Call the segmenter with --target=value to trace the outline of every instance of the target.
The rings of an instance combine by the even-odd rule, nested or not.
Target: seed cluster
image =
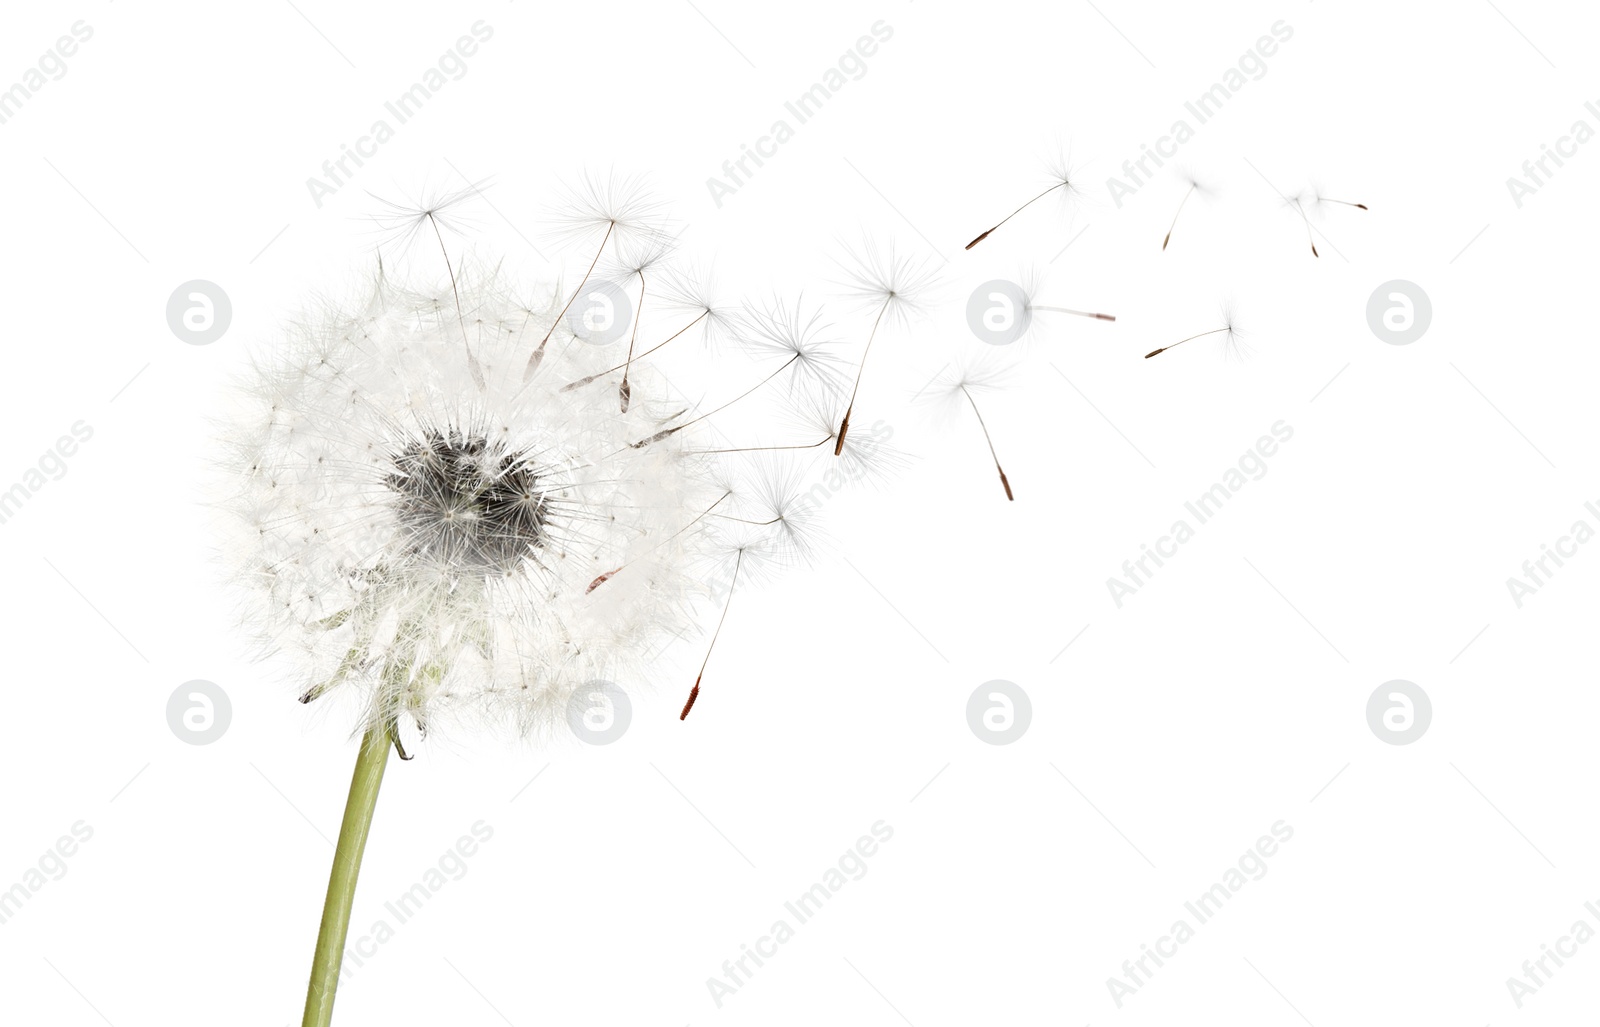
[[[393,469],[383,481],[397,496],[394,506],[407,551],[416,558],[435,559],[489,573],[508,574],[519,569],[524,559],[547,541],[551,493],[525,454],[508,452],[490,443],[485,436],[452,429],[429,431],[420,438],[407,442],[392,458]]]

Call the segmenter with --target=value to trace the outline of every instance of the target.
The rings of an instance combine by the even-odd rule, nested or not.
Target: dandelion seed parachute
[[[1364,203],[1333,198],[1327,195],[1323,188],[1318,184],[1314,182],[1310,185],[1311,206],[1315,209],[1320,209],[1332,204],[1350,207],[1365,211],[1371,209]]]
[[[1118,319],[1113,314],[1042,304],[1039,299],[1044,289],[1045,274],[1040,268],[1031,267],[1025,269],[1019,274],[1016,284],[1020,291],[1021,311],[1024,327],[1014,341],[1025,344],[1044,331],[1043,324],[1047,320],[1036,316],[1042,314],[1064,314],[1097,321],[1114,322]]]
[[[924,314],[924,294],[938,285],[938,272],[923,260],[897,255],[893,246],[881,248],[868,237],[860,249],[846,248],[847,260],[839,265],[845,275],[844,286],[847,296],[865,310],[874,311],[871,324],[844,412],[838,423],[834,452],[835,457],[842,456],[848,438],[852,416],[873,343],[885,321],[907,328],[912,317]]]
[[[1145,354],[1144,359],[1148,359],[1195,339],[1217,336],[1222,336],[1217,340],[1225,356],[1237,360],[1242,360],[1249,354],[1249,349],[1242,339],[1247,334],[1241,326],[1235,306],[1231,300],[1224,300],[1219,306],[1219,318],[1222,322],[1221,327],[1194,334]]]
[[[1045,189],[1018,207],[993,226],[970,241],[964,248],[970,250],[1030,206],[1047,196],[1059,192],[1064,203],[1069,202],[1080,193],[1075,180],[1077,170],[1070,166],[1070,157],[1063,151],[1047,161],[1048,174],[1050,183]]]
[[[1315,196],[1296,195],[1292,197],[1284,197],[1284,208],[1293,211],[1301,220],[1304,226],[1308,245],[1314,257],[1320,258],[1313,235],[1313,230],[1307,212],[1307,207],[1315,205]]]
[[[1177,226],[1178,220],[1191,197],[1198,196],[1202,199],[1208,199],[1213,193],[1212,188],[1187,169],[1180,166],[1175,171],[1180,184],[1184,186],[1184,191],[1162,243],[1162,250],[1165,251]]]
[[[976,396],[1000,388],[1012,374],[1016,366],[991,354],[950,365],[925,387],[921,395],[926,401],[944,408],[944,414],[948,419],[959,407],[966,406],[976,418],[1008,502],[1015,500],[1014,490],[1001,462],[990,428],[978,404]]]

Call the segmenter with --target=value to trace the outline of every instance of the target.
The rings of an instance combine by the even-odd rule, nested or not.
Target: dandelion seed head
[[[555,320],[559,296],[531,311],[494,273],[465,268],[457,276],[481,384],[469,368],[455,306],[431,290],[411,291],[379,278],[368,296],[349,307],[327,304],[313,310],[271,357],[258,359],[241,390],[241,410],[224,449],[234,487],[228,500],[235,567],[256,598],[255,616],[270,647],[299,654],[307,688],[357,694],[368,724],[390,723],[405,712],[422,724],[449,710],[536,732],[561,722],[572,690],[596,679],[635,679],[637,656],[685,625],[683,598],[699,589],[686,566],[706,533],[686,529],[714,498],[699,433],[692,427],[638,447],[634,442],[657,432],[672,398],[669,386],[647,366],[635,367],[632,387],[641,400],[623,413],[607,389],[562,389],[569,380],[605,370],[612,353],[573,341]],[[524,383],[528,353],[552,328],[560,345]]]
[[[475,427],[464,430],[453,428],[429,428],[413,438],[397,444],[391,458],[394,469],[383,481],[397,496],[392,505],[407,556],[437,558],[449,564],[502,575],[516,573],[525,557],[548,544],[558,489],[527,453],[510,452],[504,445],[491,442],[485,430]]]

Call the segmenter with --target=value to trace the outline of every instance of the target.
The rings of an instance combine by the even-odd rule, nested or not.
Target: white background
[[[1599,900],[1592,622],[1599,557],[1586,546],[1518,609],[1505,583],[1600,499],[1592,471],[1597,144],[1582,148],[1519,208],[1505,184],[1600,98],[1587,68],[1595,20],[1570,3],[1124,3],[645,4],[85,3],[9,9],[0,46],[0,83],[11,83],[80,18],[94,37],[4,126],[6,363],[0,487],[10,487],[78,419],[95,436],[0,532],[7,613],[0,888],[11,887],[80,819],[94,836],[0,931],[0,999],[12,1024],[279,1024],[296,1022],[354,748],[339,712],[302,708],[285,667],[250,661],[210,553],[204,486],[225,382],[319,289],[342,290],[371,264],[370,198],[493,177],[474,243],[550,276],[581,258],[541,235],[556,185],[590,168],[646,171],[733,292],[827,295],[837,245],[868,232],[942,266],[942,297],[915,329],[885,337],[867,399],[918,463],[884,490],[841,494],[825,510],[835,549],[815,567],[737,597],[718,651],[716,685],[685,724],[675,716],[701,650],[695,640],[672,647],[616,745],[531,748],[448,734],[389,771],[356,903],[354,939],[479,819],[494,838],[339,991],[338,1023],[736,1024],[895,1023],[1570,1024],[1595,1004],[1600,946],[1586,945],[1519,1009],[1505,985]],[[969,414],[940,419],[908,400],[945,363],[981,352],[962,311],[975,285],[1045,270],[1044,303],[1115,312],[1116,324],[1058,319],[1013,352],[1019,371],[985,410],[1018,498],[1006,504]],[[1181,152],[1218,196],[1188,206],[1167,253],[1159,245],[1183,188],[1166,172],[1118,207],[1104,184],[1281,19],[1294,35]],[[1121,609],[1105,585],[1279,419],[1295,437]],[[1106,985],[1280,819],[1295,833],[1254,880],[1119,1009]],[[480,18],[494,38],[320,209],[305,186]],[[706,986],[879,819],[894,838],[721,1009]],[[716,207],[705,186],[881,18],[894,36],[744,187]],[[218,344],[186,346],[165,325],[167,295],[195,277],[227,289],[235,320]],[[1017,743],[988,745],[967,726],[967,697],[989,679],[1016,681],[1032,697],[1033,723]],[[1424,288],[1434,321],[1416,344],[1389,346],[1367,326],[1367,297],[1392,278]],[[195,747],[168,728],[167,697],[196,677],[222,685],[234,714],[222,740]],[[1428,692],[1434,720],[1418,742],[1388,745],[1367,724],[1368,695],[1397,677]],[[1083,169],[1080,204],[1035,206],[969,253],[962,244],[1046,184],[1043,159],[1061,145]],[[1235,299],[1253,353],[1236,363],[1204,339],[1146,362],[1143,352],[1213,326],[1223,296]],[[1371,207],[1316,215],[1319,260],[1283,199],[1315,184]],[[839,338],[859,346],[864,319],[838,307]]]

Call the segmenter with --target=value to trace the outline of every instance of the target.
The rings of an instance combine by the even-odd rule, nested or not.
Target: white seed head
[[[683,626],[685,597],[696,590],[688,565],[709,534],[695,521],[718,497],[696,428],[662,434],[664,415],[682,408],[648,366],[633,366],[629,410],[605,384],[566,389],[568,382],[607,371],[616,354],[577,341],[557,324],[537,372],[523,381],[530,353],[552,327],[561,298],[532,309],[495,275],[457,271],[460,315],[451,289],[413,293],[381,278],[353,310],[325,306],[293,330],[286,346],[254,367],[242,393],[243,412],[225,448],[236,488],[226,506],[233,516],[238,570],[260,601],[255,619],[276,645],[303,658],[306,694],[359,692],[368,724],[390,724],[407,713],[424,728],[442,712],[475,713],[530,733],[561,721],[573,690],[596,679],[629,680],[637,657]]]

